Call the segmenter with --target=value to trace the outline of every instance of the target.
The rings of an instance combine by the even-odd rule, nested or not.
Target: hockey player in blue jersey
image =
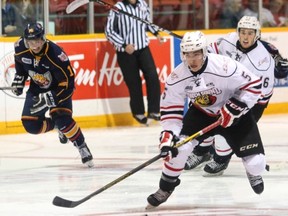
[[[47,132],[57,128],[59,132],[60,143],[67,143],[69,139],[79,151],[83,163],[89,167],[93,167],[93,157],[85,141],[84,135],[72,116],[72,96],[75,88],[74,83],[75,75],[67,55],[60,47],[51,41],[45,38],[44,29],[40,23],[31,23],[25,28],[23,36],[19,38],[15,44],[15,64],[16,74],[11,86],[15,88],[12,92],[18,96],[22,94],[26,79],[30,78],[29,88],[27,92],[21,118],[22,124],[26,131],[31,134],[39,134]],[[44,116],[48,110],[50,117]]]

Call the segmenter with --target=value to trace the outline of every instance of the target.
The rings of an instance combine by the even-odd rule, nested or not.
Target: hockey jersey
[[[168,77],[165,85],[165,89],[162,95],[160,103],[161,119],[161,124],[164,130],[171,130],[177,135],[179,134],[182,126],[184,104],[187,96],[194,107],[195,106],[204,112],[211,116],[217,116],[221,107],[225,104],[227,100],[233,97],[246,104],[250,108],[256,104],[261,95],[261,78],[253,73],[240,63],[228,57],[211,53],[208,53],[205,63],[200,71],[196,73],[192,73],[184,62],[177,66],[174,70]]]
[[[212,43],[209,52],[211,52],[227,56],[238,61],[244,65],[252,72],[258,76],[260,76],[262,80],[262,96],[258,103],[265,104],[269,102],[269,100],[273,93],[274,81],[274,71],[275,63],[273,59],[261,42],[256,41],[257,45],[255,48],[245,53],[238,49],[236,45],[239,38],[237,33],[234,32],[229,34],[222,38],[219,38],[216,42]]]
[[[60,103],[71,97],[73,93],[74,89],[74,81],[75,75],[67,55],[60,47],[51,41],[47,40],[43,48],[44,50],[41,56],[35,54],[28,48],[26,46],[22,37],[14,44],[15,54],[15,67],[17,75],[24,76],[26,81],[30,76],[30,82],[29,91],[36,95],[40,93],[46,92],[51,90],[54,91],[57,96],[58,102]]]

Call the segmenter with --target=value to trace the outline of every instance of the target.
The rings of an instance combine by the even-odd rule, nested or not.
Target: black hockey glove
[[[56,107],[58,102],[55,94],[53,91],[47,91],[49,92],[42,93],[37,96],[34,96],[33,99],[35,102],[30,110],[31,114],[35,114],[40,112],[48,107]]]
[[[288,75],[288,60],[283,58],[279,55],[278,55],[274,58],[275,62],[274,75],[276,79],[282,79],[287,77]]]
[[[174,132],[165,130],[161,132],[160,137],[160,142],[159,146],[161,157],[167,162],[178,155],[178,149],[175,147],[174,146],[177,141],[179,141],[179,138],[172,133]]]
[[[13,94],[15,94],[17,96],[21,95],[23,92],[24,85],[25,83],[24,76],[21,76],[16,74],[13,81],[11,85],[12,88],[15,88],[11,90]]]
[[[249,110],[246,104],[232,97],[232,98],[229,99],[220,110],[221,120],[221,126],[225,128],[230,126],[243,115],[245,115]]]

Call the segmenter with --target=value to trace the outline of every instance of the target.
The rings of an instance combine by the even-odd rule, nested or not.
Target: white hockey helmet
[[[255,42],[260,38],[261,34],[261,27],[260,23],[256,17],[252,16],[243,16],[239,21],[237,25],[237,33],[239,34],[240,29],[243,28],[250,29],[254,29],[256,33],[256,35],[254,39],[254,43]]]
[[[183,62],[184,58],[183,53],[190,52],[198,51],[199,50],[203,50],[203,59],[204,61],[207,55],[207,43],[206,36],[200,31],[196,31],[194,32],[186,32],[183,37],[180,44],[181,55],[181,59]]]

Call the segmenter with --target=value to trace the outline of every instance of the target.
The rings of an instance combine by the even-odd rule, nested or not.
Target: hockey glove
[[[276,79],[282,79],[287,77],[288,75],[288,61],[287,59],[283,59],[281,56],[277,56],[276,58],[275,56],[275,62],[274,75]]]
[[[11,90],[13,94],[15,94],[17,96],[21,95],[23,92],[24,85],[25,83],[24,76],[21,76],[16,74],[13,81],[11,85],[12,88],[15,88]]]
[[[174,135],[172,131],[167,131],[165,130],[161,132],[160,137],[160,142],[159,146],[160,152],[161,157],[167,162],[178,155],[178,150],[174,145],[179,139],[178,137]]]
[[[246,104],[232,97],[232,98],[229,99],[220,110],[221,120],[221,126],[225,128],[230,126],[243,115],[247,113],[249,110]]]
[[[56,107],[57,105],[57,101],[55,93],[52,91],[47,91],[49,92],[42,93],[37,96],[34,96],[33,99],[35,102],[30,110],[31,114],[35,114],[40,112],[48,107]]]

